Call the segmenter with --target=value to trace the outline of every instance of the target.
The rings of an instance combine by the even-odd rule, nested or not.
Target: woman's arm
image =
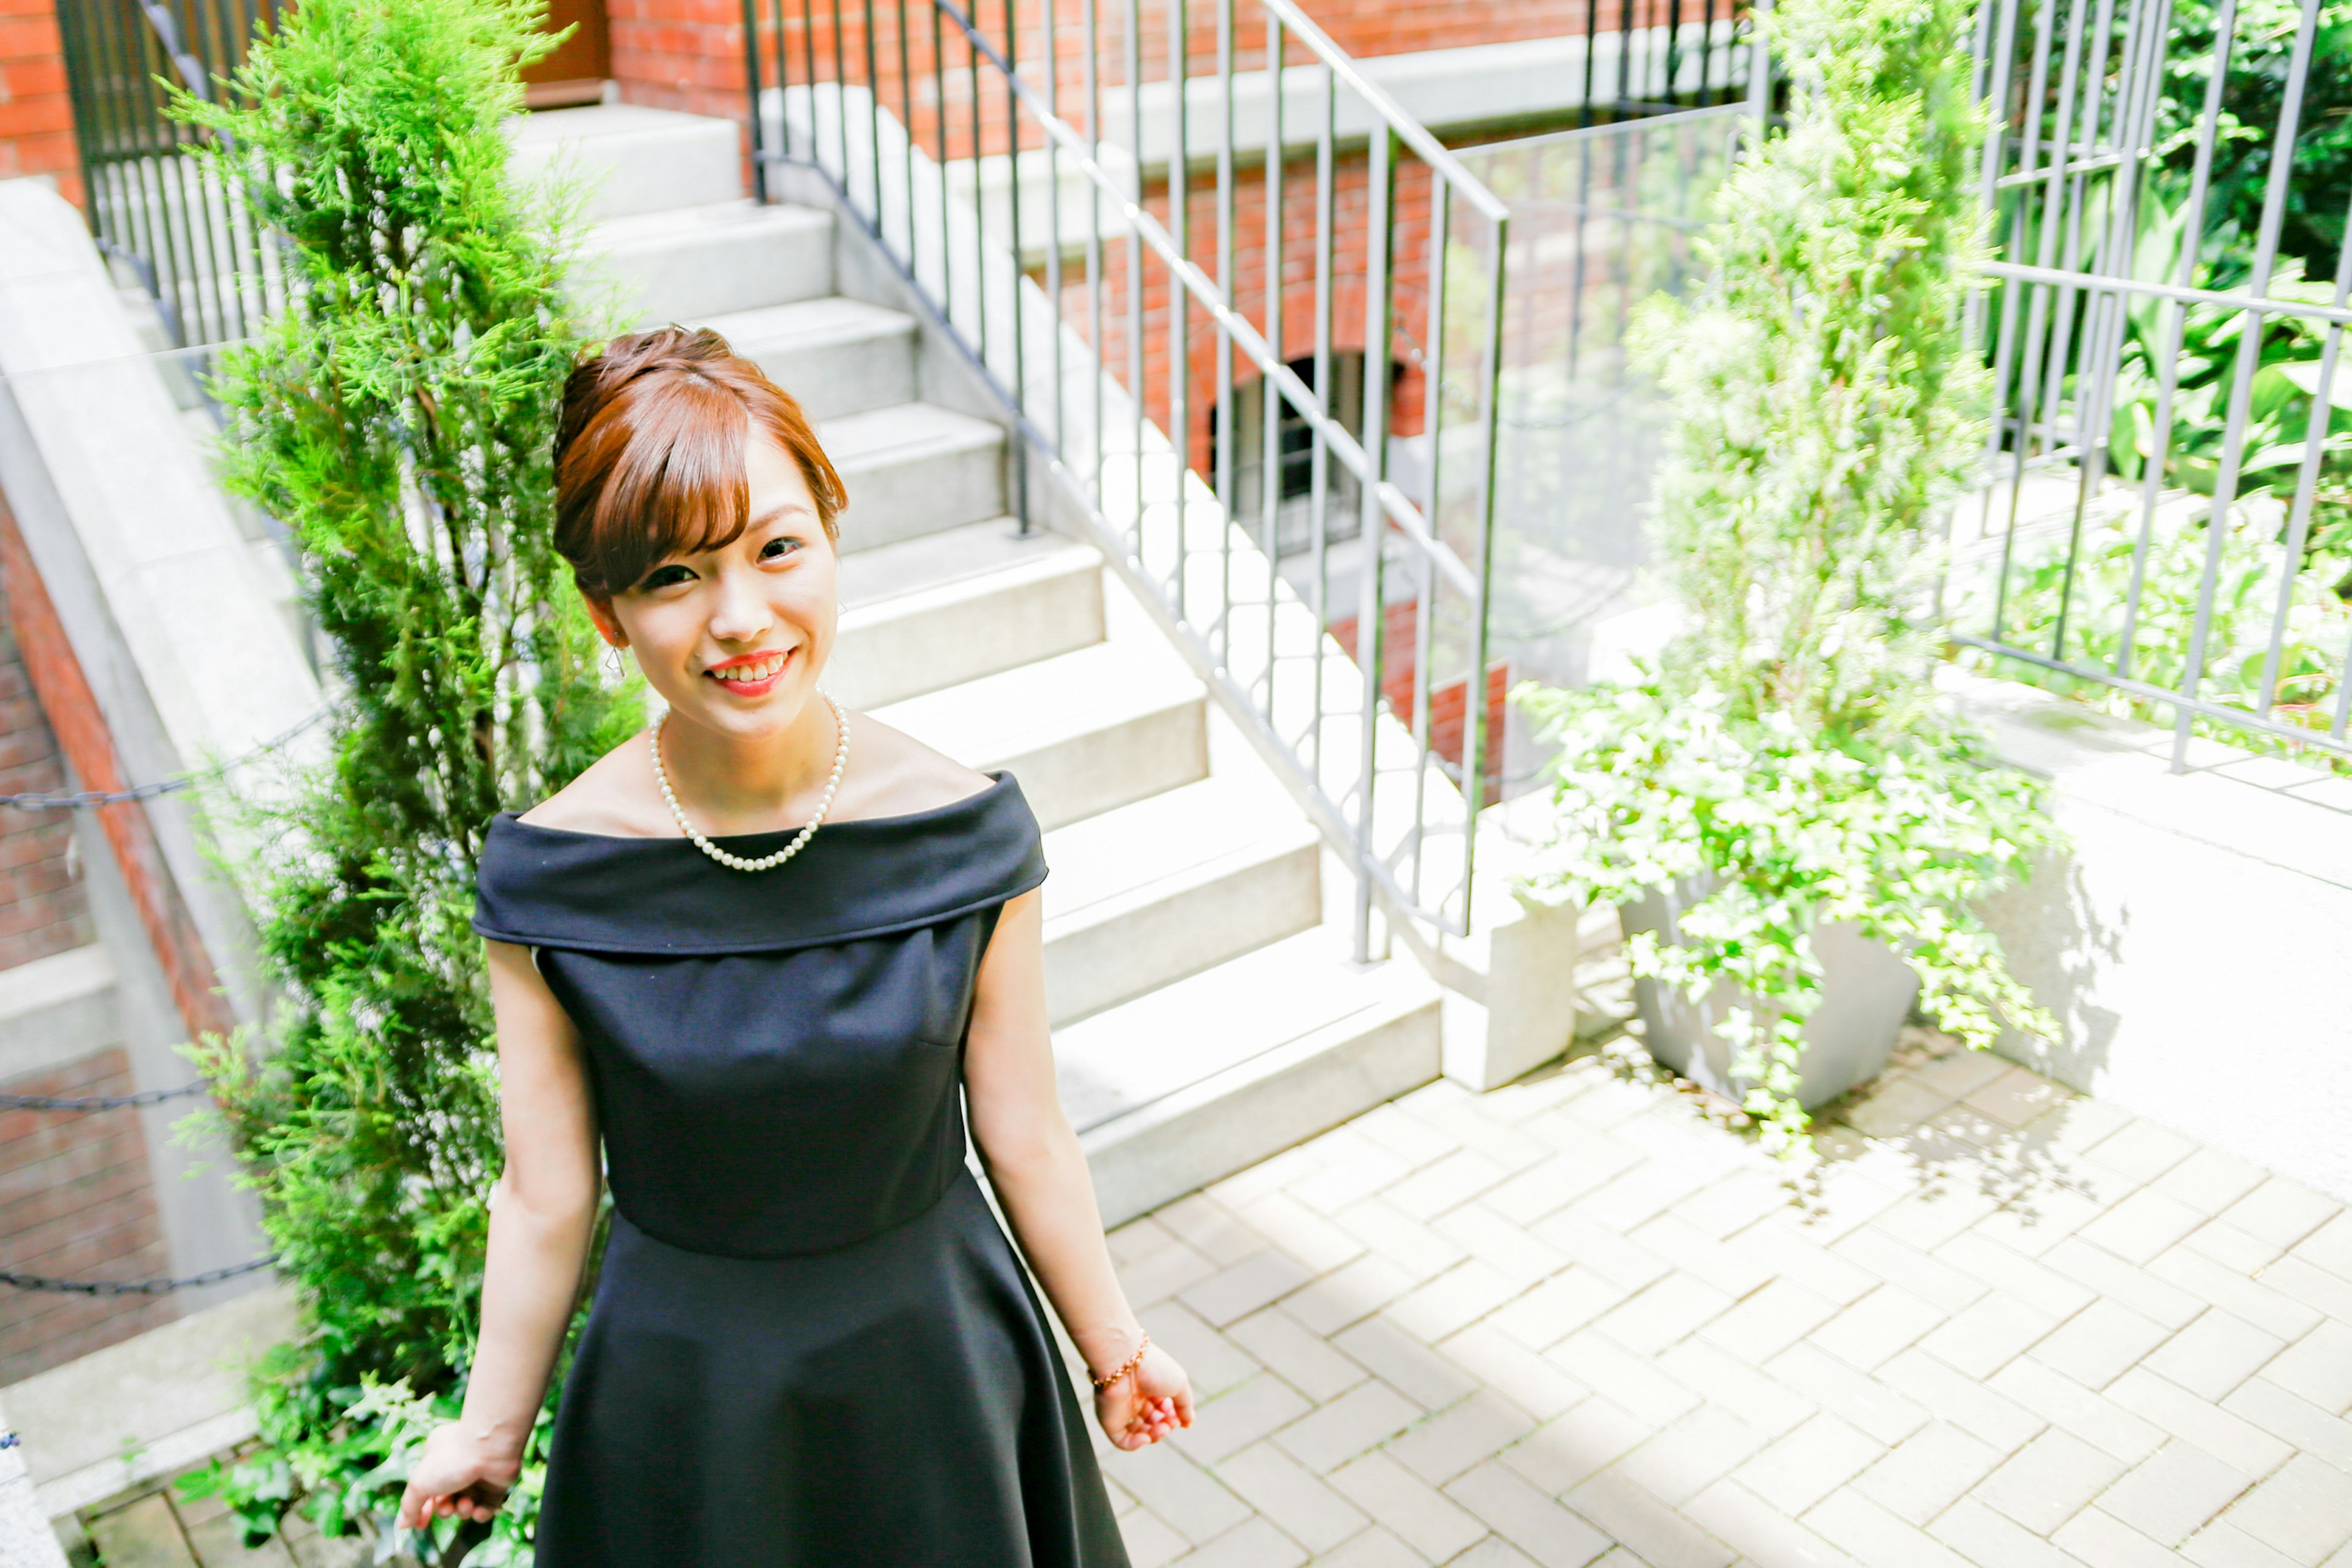
[[[1105,1376],[1127,1364],[1143,1342],[1143,1331],[1113,1271],[1087,1166],[1058,1100],[1045,996],[1040,896],[1034,890],[1006,904],[982,963],[967,1046],[965,1075],[970,1118],[982,1159],[1022,1250],[1093,1376]],[[1138,1449],[1192,1422],[1192,1398],[1188,1379],[1173,1358],[1155,1345],[1130,1374],[1097,1394],[1097,1414],[1107,1434],[1120,1448]]]
[[[528,949],[494,941],[487,944],[499,1044],[506,1165],[493,1191],[478,1342],[460,1419],[434,1432],[410,1479],[400,1507],[400,1523],[412,1529],[445,1514],[488,1520],[515,1479],[572,1310],[595,1219],[600,1186],[598,1136],[584,1061],[575,1028],[540,975]]]

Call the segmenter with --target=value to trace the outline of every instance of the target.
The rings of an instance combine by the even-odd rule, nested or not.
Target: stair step
[[[1139,643],[1106,642],[877,709],[874,716],[974,768],[1013,770],[1043,827],[1053,829],[1202,778],[1207,771],[1205,692],[1171,649]]]
[[[916,366],[916,323],[911,316],[866,302],[835,296],[724,314],[702,322],[725,336],[739,353],[759,364],[771,380],[793,395],[812,419],[825,419],[915,401],[919,397]]]
[[[896,702],[1098,643],[1105,634],[1101,559],[1090,546],[1044,531],[1022,537],[1013,518],[997,518],[848,555],[842,562],[839,636],[826,670],[825,688],[843,702],[862,710]]]
[[[730,121],[621,103],[531,113],[511,121],[512,167],[527,177],[547,172],[577,180],[584,191],[583,217],[594,222],[664,210],[738,201],[743,195],[740,128]]]
[[[1441,1064],[1438,988],[1415,964],[1402,957],[1360,971],[1349,965],[1343,932],[1318,926],[1054,1032],[1061,1100],[1082,1137],[1107,1226],[1117,1225],[1277,1152],[1437,1077]]]
[[[1058,829],[1045,839],[1045,857],[1055,872],[1046,890],[1045,959],[1049,1017],[1057,1027],[1317,925],[1321,915],[1319,837],[1280,788],[1258,773],[1206,778]]]
[[[619,319],[641,326],[688,321],[833,294],[832,216],[811,208],[758,205],[741,200],[627,216],[602,224],[584,237],[583,269],[591,273],[591,300],[597,280],[611,284]]]
[[[865,551],[995,517],[1005,511],[1003,468],[1003,430],[994,424],[928,404],[910,403],[821,421],[818,438],[844,481],[850,500],[841,525],[844,551]]]

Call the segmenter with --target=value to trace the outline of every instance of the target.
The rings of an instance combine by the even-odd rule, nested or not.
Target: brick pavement
[[[1656,1078],[1622,1040],[1485,1097],[1437,1083],[1114,1233],[1120,1268],[1154,1336],[1183,1356],[1204,1398],[1197,1426],[1160,1449],[1104,1460],[1137,1568],[2352,1568],[2352,1218],[2337,1202],[2009,1065],[1919,1034],[1866,1094],[1826,1117],[1820,1161],[1791,1170],[1761,1154],[1713,1102]],[[350,1542],[239,1549],[218,1509],[149,1496],[93,1511],[89,1529],[112,1568],[307,1568],[352,1560]]]
[[[1184,1359],[1204,1397],[1196,1426],[1158,1451],[1105,1458],[1137,1568],[1387,1568],[1444,1563],[1469,1568],[2352,1568],[2352,1217],[2336,1201],[2001,1061],[1916,1032],[1890,1072],[1828,1120],[1820,1159],[1795,1170],[1764,1156],[1714,1102],[1662,1081],[1621,1041],[1485,1097],[1440,1082],[1116,1232],[1115,1255],[1152,1333]]]

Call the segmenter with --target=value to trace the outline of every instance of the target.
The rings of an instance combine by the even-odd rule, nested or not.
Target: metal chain
[[[123,791],[31,792],[0,795],[0,806],[26,810],[82,809],[141,802],[181,791],[247,765],[290,742],[322,719],[331,710],[323,706],[288,730],[232,760],[169,779],[142,784]]]
[[[144,1107],[202,1093],[207,1086],[201,1080],[172,1089],[145,1090],[125,1095],[89,1097],[17,1094],[0,1094],[0,1110],[37,1110],[90,1112]]]
[[[154,1279],[132,1281],[88,1281],[0,1271],[0,1285],[28,1291],[82,1295],[107,1298],[139,1295],[152,1296],[212,1284],[271,1267],[277,1260],[270,1256],[233,1266],[223,1267],[182,1279]]]

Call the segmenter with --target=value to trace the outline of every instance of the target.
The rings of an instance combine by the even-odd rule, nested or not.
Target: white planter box
[[[1836,921],[1817,927],[1811,939],[1823,973],[1823,1002],[1806,1024],[1797,1099],[1807,1110],[1825,1103],[1883,1072],[1918,993],[1914,972],[1890,948],[1864,937],[1850,924]],[[1636,982],[1636,999],[1649,1052],[1664,1067],[1717,1094],[1739,1102],[1754,1081],[1731,1072],[1731,1044],[1716,1031],[1730,1009],[1742,1000],[1735,986],[1724,981],[1696,1005],[1680,991],[1644,978]],[[1704,886],[1655,891],[1621,909],[1623,932],[1657,931],[1668,942],[1679,942],[1678,916],[1706,894]]]

